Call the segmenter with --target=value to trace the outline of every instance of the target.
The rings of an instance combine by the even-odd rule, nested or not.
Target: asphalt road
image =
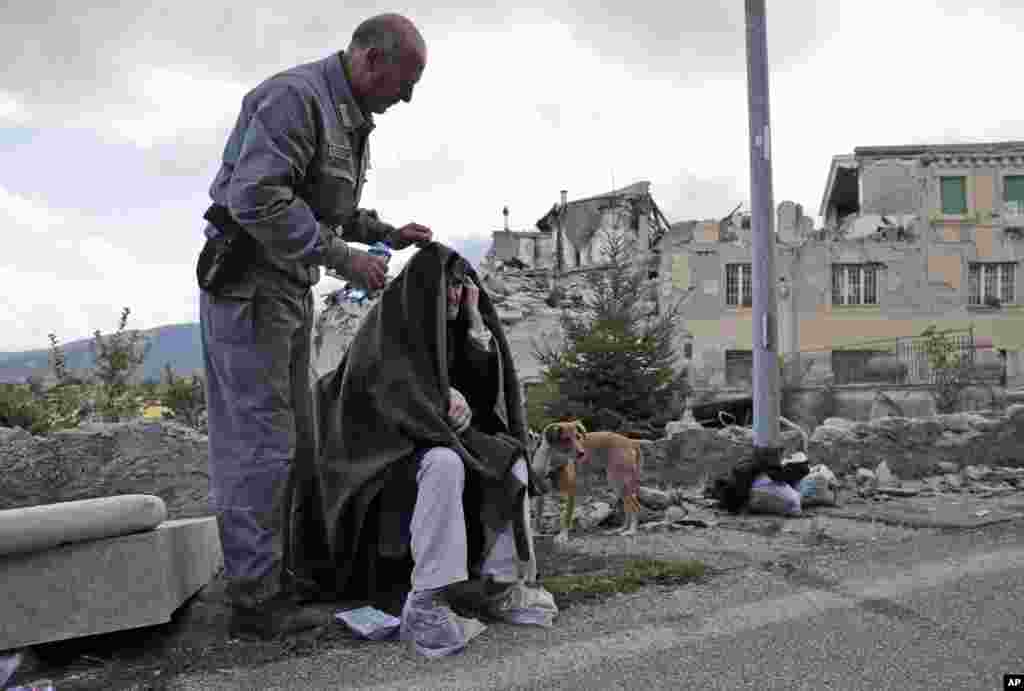
[[[565,613],[551,631],[493,625],[461,655],[440,660],[422,660],[399,643],[374,643],[249,670],[234,670],[174,679],[166,688],[186,690],[211,689],[550,689],[890,689],[1003,689],[1003,673],[1024,673],[1024,525],[1014,523],[966,533],[930,535],[876,549],[871,546],[779,564],[759,563],[732,570],[705,583],[676,589],[652,588],[593,607],[577,607]]]

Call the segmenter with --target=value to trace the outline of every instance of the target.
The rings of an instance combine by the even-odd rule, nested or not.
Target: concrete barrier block
[[[4,597],[0,599],[0,650],[165,623],[177,608],[209,581],[222,566],[222,555],[215,517],[165,521],[153,530],[71,544],[43,551],[0,556],[0,580],[3,584]]]

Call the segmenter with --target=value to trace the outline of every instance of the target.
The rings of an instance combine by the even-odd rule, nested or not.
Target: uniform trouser
[[[313,292],[282,283],[282,279],[257,273],[218,297],[200,291],[201,338],[206,374],[211,508],[217,516],[224,559],[227,597],[236,605],[255,607],[283,593],[294,541],[288,535],[293,498],[313,468],[296,467],[295,458],[314,459],[315,439],[310,371],[313,312]]]
[[[468,579],[468,558],[467,535],[462,499],[466,471],[461,458],[450,448],[436,447],[427,451],[420,460],[417,472],[417,497],[411,524],[411,546],[414,563],[412,590],[436,589]],[[527,539],[530,546],[530,559],[526,563],[519,560],[512,521],[496,534],[493,547],[480,566],[480,575],[499,582],[532,581],[536,580],[536,562],[529,518],[529,499],[524,495],[522,511],[527,529]],[[513,465],[512,472],[525,484],[528,480],[525,460],[520,459]]]

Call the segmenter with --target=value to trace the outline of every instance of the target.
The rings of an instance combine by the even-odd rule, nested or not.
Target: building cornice
[[[997,167],[1001,168],[1014,167],[1024,167],[1024,151],[1005,154],[975,153],[958,153],[946,152],[930,153],[920,156],[921,163],[929,165],[939,168],[966,168]]]

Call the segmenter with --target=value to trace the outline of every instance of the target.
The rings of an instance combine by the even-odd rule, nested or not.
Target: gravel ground
[[[796,585],[822,589],[839,580],[871,575],[884,568],[911,564],[948,546],[996,546],[1015,537],[1006,524],[957,534],[939,530],[918,529],[818,515],[784,519],[770,516],[735,516],[693,508],[690,515],[706,517],[713,527],[660,528],[631,537],[612,536],[597,528],[574,537],[566,547],[556,547],[550,537],[539,537],[537,543],[541,576],[616,571],[631,558],[696,559],[706,564],[707,574],[696,582],[679,585],[652,585],[630,594],[559,599],[562,615],[554,631],[497,626],[489,628],[488,640],[459,664],[471,664],[476,654],[485,657],[505,645],[550,645],[554,640],[593,638],[617,629],[703,616],[715,610],[780,596]],[[36,647],[17,682],[44,677],[53,679],[60,691],[176,688],[170,680],[177,676],[255,667],[268,663],[325,654],[353,662],[372,653],[374,660],[404,659],[394,645],[357,642],[340,626],[277,643],[254,643],[228,639],[225,634],[226,610],[213,604],[194,602],[167,625]],[[615,611],[614,624],[609,623],[608,611]]]

